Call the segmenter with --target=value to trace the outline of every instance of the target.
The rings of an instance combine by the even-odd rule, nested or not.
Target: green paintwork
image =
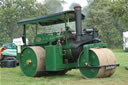
[[[66,18],[64,18],[66,14],[68,19],[69,17],[70,22],[75,21],[75,15],[74,11],[65,11],[63,12],[57,13],[46,16],[35,17],[33,18],[21,20],[16,23],[19,25],[30,24],[34,24],[39,23],[43,26],[49,25],[56,24],[64,23],[65,19]],[[85,16],[82,14],[82,18],[83,20]]]
[[[77,62],[73,63],[64,64],[63,61],[62,48],[62,46],[52,45],[48,45],[50,46],[45,46],[46,54],[46,58],[45,56],[46,60],[46,71],[60,71],[65,69],[69,69],[72,68],[77,67]]]
[[[97,76],[99,69],[92,69],[84,68],[80,68],[80,71],[83,76],[87,78],[95,78]],[[89,51],[89,59],[88,64],[91,66],[99,66],[99,61],[95,53],[91,51]],[[85,61],[86,57],[85,59],[86,56],[83,54],[82,54],[79,59],[79,65],[80,67],[85,66],[86,60]]]
[[[102,43],[98,43],[85,45],[83,47],[83,51],[80,56],[78,60],[78,62],[70,63],[68,63],[64,64],[63,61],[63,50],[65,49],[67,53],[67,54],[65,55],[70,57],[66,57],[70,59],[72,54],[68,53],[70,49],[71,43],[68,43],[70,44],[64,46],[60,45],[50,45],[44,46],[46,53],[45,59],[46,67],[46,71],[61,71],[67,69],[72,69],[77,67],[81,67],[85,66],[85,62],[86,64],[87,62],[88,66],[99,66],[99,61],[97,56],[94,52],[89,50],[89,48],[100,47],[107,47],[107,44]],[[21,49],[22,49],[22,53],[21,56],[18,52],[18,56],[20,56],[20,66],[23,73],[27,76],[34,76],[35,72],[36,72],[37,64],[37,57],[33,50],[33,49],[30,48],[25,46],[22,46]],[[94,78],[96,77],[98,72],[99,72],[99,69],[94,69],[80,68],[80,71],[83,76],[89,78]],[[31,64],[27,65],[26,61],[28,60],[31,60],[32,62]]]
[[[34,45],[40,45],[43,44],[41,45],[46,44],[50,43],[50,44],[55,41],[62,38],[62,36],[54,33],[53,34],[49,34],[43,33],[45,34],[37,34],[34,39]]]
[[[84,49],[80,56],[78,60],[78,66],[82,67],[85,66],[86,63],[88,66],[99,66],[99,60],[97,56],[94,52],[89,50],[89,48],[99,47],[103,47],[107,48],[107,44],[103,43],[94,43],[96,44],[92,44],[84,45]],[[99,71],[99,69],[92,69],[84,68],[80,68],[80,71],[83,76],[87,78],[95,78],[97,75]]]
[[[72,43],[67,43],[67,44],[63,46],[63,50],[65,50],[66,54],[63,56],[70,59],[73,58],[71,51],[71,47]]]
[[[63,65],[63,61],[62,50],[62,46],[53,45],[55,46],[51,45],[50,45],[45,47],[46,53],[46,70],[49,71],[54,71],[63,70],[64,69]]]
[[[22,71],[24,74],[24,75],[29,76],[31,77],[35,75],[37,68],[37,57],[35,53],[32,48],[25,48],[21,56],[20,57],[20,67]],[[31,60],[33,62],[31,64],[27,64],[26,62],[27,60]]]
[[[52,20],[57,20],[55,19],[59,18],[59,16],[55,16],[55,17],[44,18],[40,18],[36,17],[39,19],[35,19],[31,18],[33,19],[23,20],[18,22],[19,25],[28,24],[32,24],[42,22]]]

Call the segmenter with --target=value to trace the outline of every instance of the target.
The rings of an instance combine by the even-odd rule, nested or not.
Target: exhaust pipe
[[[75,17],[76,21],[75,19],[76,23],[75,21],[76,25],[76,41],[80,41],[81,39],[82,29],[81,25],[82,27],[81,18],[82,20],[81,11],[81,6],[76,6],[74,7],[75,13]]]

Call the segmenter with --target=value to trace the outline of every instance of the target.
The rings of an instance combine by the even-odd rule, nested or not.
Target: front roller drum
[[[82,67],[88,65],[91,67],[91,66],[94,67],[100,66],[115,65],[116,63],[116,58],[114,54],[113,55],[112,51],[106,48],[91,48],[89,51],[89,55],[88,64],[85,59],[86,59],[83,53],[82,55],[81,55],[78,62],[80,67]],[[115,68],[111,69],[107,69],[104,67],[100,67],[102,68],[95,68],[91,69],[87,68],[80,68],[80,71],[83,76],[83,77],[88,78],[93,78],[97,77],[98,78],[109,77],[115,72]]]
[[[45,70],[45,52],[44,48],[43,48],[39,46],[30,46],[32,47],[28,47],[24,48],[21,54],[20,59],[20,67],[24,75],[31,77],[35,77],[43,75],[43,73]]]

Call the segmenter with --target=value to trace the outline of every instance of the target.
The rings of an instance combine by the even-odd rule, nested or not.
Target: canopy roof
[[[45,16],[36,17],[27,19],[21,20],[16,23],[19,25],[32,24],[40,23],[38,24],[41,24],[43,26],[47,25],[58,24],[66,22],[65,21],[65,17],[69,18],[69,22],[75,21],[75,12],[73,11],[63,11],[65,12],[61,12],[53,14],[52,14]],[[85,16],[82,14],[82,18],[83,20]]]

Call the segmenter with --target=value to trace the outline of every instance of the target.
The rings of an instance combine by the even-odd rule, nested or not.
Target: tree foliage
[[[45,0],[45,3],[44,4],[47,10],[47,13],[50,14],[59,12],[63,10],[62,4],[66,2],[58,0]]]
[[[19,26],[17,26],[17,21],[23,19],[33,17],[39,16],[43,15],[42,16],[47,14],[46,11],[45,7],[42,4],[38,3],[34,0],[1,0],[0,3],[0,29],[1,27],[0,32],[3,32],[0,35],[0,36],[4,38],[1,38],[1,42],[0,43],[9,42],[11,42],[12,39],[16,37],[20,37],[22,34],[22,29],[19,29]],[[29,31],[29,32],[33,33],[33,30]]]
[[[99,34],[102,41],[108,43],[110,47],[121,47],[122,45],[122,32],[127,30],[128,27],[126,23],[127,23],[128,18],[127,18],[128,13],[127,4],[125,0],[124,1],[122,0],[118,0],[120,1],[116,0],[115,1],[109,0],[93,0],[93,1],[88,7],[84,9],[85,12],[85,9],[87,13],[86,14],[86,19],[84,25],[87,28],[97,28],[99,30]]]
[[[127,31],[128,31],[128,23],[127,25],[128,19],[128,1],[126,0],[87,0],[89,4],[83,9],[83,13],[84,11],[86,15],[86,18],[83,23],[83,28],[97,28],[99,32],[100,37],[103,42],[108,43],[110,47],[121,47],[122,45],[122,32]],[[12,39],[17,37],[21,37],[23,33],[22,26],[17,26],[17,21],[22,19],[45,15],[54,13],[59,12],[63,10],[63,9],[62,5],[66,2],[63,0],[44,0],[43,4],[41,3],[39,3],[35,0],[0,0],[0,44],[3,43],[8,42],[12,42]],[[27,33],[30,35],[26,36],[32,41],[32,37],[35,33],[35,27],[31,25],[27,25]],[[61,26],[57,26],[51,28],[57,28]],[[39,28],[39,32],[41,32],[43,30]],[[54,29],[52,30],[56,30],[58,29]],[[48,28],[47,31],[49,31]]]

